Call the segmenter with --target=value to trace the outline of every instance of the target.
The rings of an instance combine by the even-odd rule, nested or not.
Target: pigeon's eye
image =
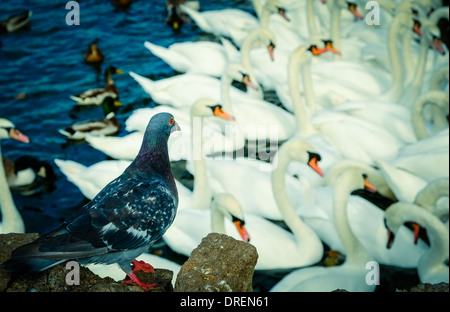
[[[170,118],[169,123],[169,125],[173,125],[174,123],[174,118]]]

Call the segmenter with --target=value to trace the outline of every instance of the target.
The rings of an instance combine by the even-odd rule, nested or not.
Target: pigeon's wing
[[[142,179],[138,176],[133,178],[125,177],[120,177],[113,181],[98,194],[86,207],[86,212],[71,220],[67,226],[67,232],[72,236],[88,242],[96,248],[106,247],[113,251],[138,248],[152,243],[161,237],[174,220],[176,209],[176,198],[169,190],[164,182],[156,179]]]

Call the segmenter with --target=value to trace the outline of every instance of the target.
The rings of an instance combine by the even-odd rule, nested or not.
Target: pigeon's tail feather
[[[60,256],[62,255],[57,256],[53,253],[43,253],[38,250],[42,242],[37,241],[32,243],[22,246],[13,251],[11,258],[2,264],[2,267],[4,270],[14,274],[21,275],[25,275],[30,273],[39,272],[43,271],[69,259],[64,258]]]
[[[24,275],[35,272],[40,272],[50,268],[58,264],[69,260],[82,259],[88,257],[104,254],[107,250],[106,248],[95,248],[88,242],[76,238],[72,236],[65,230],[65,226],[63,226],[39,238],[35,241],[15,249],[12,253],[10,259],[5,262],[1,265],[4,270],[17,275]]]
[[[6,271],[16,275],[26,275],[32,273],[40,272],[50,268],[56,265],[65,261],[66,260],[61,260],[49,259],[32,257],[24,258],[12,258],[8,260],[2,264],[2,268]]]

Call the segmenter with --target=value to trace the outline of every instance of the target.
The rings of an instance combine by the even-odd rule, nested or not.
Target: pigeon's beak
[[[9,134],[10,138],[11,138],[24,143],[29,143],[30,141],[29,137],[20,132],[19,130],[15,128],[11,128],[9,131]]]
[[[172,133],[176,131],[181,131],[181,129],[177,122],[173,122],[175,123],[172,125],[171,132],[169,133]]]

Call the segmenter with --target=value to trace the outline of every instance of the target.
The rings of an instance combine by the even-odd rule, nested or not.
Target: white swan
[[[222,233],[233,237],[238,240],[242,240],[247,241],[252,238],[252,234],[244,226],[247,221],[240,206],[232,196],[225,193],[214,195],[214,199],[210,199],[210,205],[204,209],[193,206],[187,209],[180,210],[177,214],[176,218],[170,229],[164,234],[163,239],[171,249],[178,253],[189,257],[191,253],[200,244],[202,239],[212,232]]]
[[[436,133],[448,127],[448,121],[446,117],[449,112],[449,96],[446,91],[432,90],[418,97],[411,109],[411,120],[415,134],[418,140],[424,139],[430,136],[430,133]],[[432,125],[426,125],[424,118],[424,114],[425,110],[430,103],[432,106]]]
[[[258,215],[251,213],[252,202],[263,196],[267,198],[271,193],[270,173],[269,178],[262,181],[253,175],[258,172],[259,167],[254,167],[256,171],[251,171],[250,159],[246,159],[236,163],[232,160],[212,160],[207,163],[201,153],[198,157],[193,157],[194,190],[191,198],[186,198],[190,203],[191,208],[209,208],[213,194],[227,193],[232,195],[236,199],[227,202],[232,206],[239,205],[245,213],[245,225],[250,235],[251,242],[258,250],[259,256],[256,269],[281,268],[294,267],[305,264],[305,260],[318,262],[323,254],[316,254],[314,249],[315,258],[307,257],[303,249],[299,248],[298,241],[287,231],[261,217],[263,210],[278,210],[277,206],[267,207],[270,203],[263,200],[261,205],[254,205],[254,210]],[[208,209],[185,209],[178,212],[173,225],[169,229],[164,236],[169,246],[176,251],[188,255],[199,243],[201,238],[207,234],[209,229],[207,222],[211,213]],[[232,183],[226,183],[215,176],[214,171],[211,167],[217,167],[224,168],[225,176],[233,178],[234,184],[242,185],[236,193],[230,192],[229,188]],[[254,191],[242,188],[250,186],[244,179],[237,179],[236,172],[244,172],[245,178],[252,176],[255,182],[259,181],[258,185],[267,185],[265,189],[260,188]],[[299,149],[296,154],[303,161],[308,161],[308,155],[304,149]],[[230,229],[231,221],[226,221],[226,234],[237,235],[236,230]],[[193,143],[199,146],[198,150],[202,151],[202,137],[198,136]],[[317,158],[312,157],[310,163],[314,168]],[[180,233],[189,233],[189,239],[185,236]],[[184,198],[180,198],[180,204],[183,204]],[[236,168],[236,171],[231,171],[230,168]],[[193,230],[191,224],[196,224]],[[270,165],[259,161],[260,164]],[[280,258],[280,254],[286,255]],[[204,223],[201,227],[199,222]],[[281,240],[285,243],[280,245]]]
[[[0,224],[0,233],[25,233],[25,224],[21,216],[16,207],[7,182],[5,171],[3,165],[3,162],[0,163],[0,213],[3,221]],[[5,118],[0,118],[0,140],[7,139],[11,138],[27,144],[30,141],[28,137],[15,128],[14,124]],[[0,146],[0,157],[2,157],[1,148],[1,143]]]
[[[260,27],[267,27],[270,15],[274,13],[280,13],[279,8],[283,6],[279,0],[268,0],[263,7],[260,18],[258,18],[249,13],[242,10],[229,8],[230,9],[214,10],[198,12],[182,5],[182,9],[193,19],[196,24],[202,31],[216,35],[226,37],[232,39],[235,44],[240,47],[249,33]]]
[[[139,141],[141,141],[146,125],[152,116],[163,111],[169,112],[175,116],[179,125],[185,129],[182,134],[175,136],[169,140],[169,155],[172,161],[180,160],[189,158],[191,145],[190,143],[191,133],[191,119],[190,114],[187,108],[176,108],[165,105],[159,105],[152,108],[143,108],[133,111],[126,121],[126,129],[131,134],[121,137],[104,137],[100,138],[90,137],[87,140],[91,146],[103,152],[109,156],[118,159],[127,159],[132,160],[137,154],[139,147]],[[245,147],[245,138],[238,133],[231,131],[227,131],[227,124],[232,128],[234,123],[225,123],[220,120],[218,121],[204,120],[199,122],[195,128],[195,135],[204,135],[205,144],[208,148],[207,155],[221,152],[232,153]],[[123,146],[129,147],[124,150]]]
[[[445,262],[449,256],[449,232],[445,225],[436,217],[424,209],[409,203],[399,202],[390,206],[385,212],[386,218],[386,224],[388,228],[392,233],[396,233],[402,226],[406,222],[414,222],[425,228],[430,241],[430,247],[425,254],[421,257],[417,267],[419,278],[422,283],[429,283],[434,284],[442,282],[449,283],[449,267]],[[394,243],[395,245],[395,236]]]
[[[411,144],[400,150],[393,161],[393,165],[399,168],[417,176],[429,182],[438,178],[449,178],[449,147],[448,143],[444,146],[426,150],[422,149],[419,149],[423,142],[419,141],[417,143]],[[444,138],[446,132],[448,141],[448,128],[441,131],[442,133],[437,133],[437,137],[441,134]],[[416,151],[412,151],[412,147],[417,146]]]
[[[250,235],[250,243],[258,249],[258,261],[256,265],[256,269],[290,268],[312,264],[318,262],[323,254],[323,246],[312,230],[300,221],[294,221],[292,215],[299,219],[294,209],[287,198],[286,191],[283,186],[286,178],[285,171],[287,164],[293,159],[305,162],[310,158],[305,149],[311,149],[311,145],[295,142],[289,145],[287,141],[277,166],[274,170],[273,184],[278,186],[272,192],[283,192],[277,197],[281,200],[276,208],[283,212],[283,217],[292,230],[293,234],[259,216],[249,212],[246,202],[234,201],[234,205],[241,206],[245,214],[245,225]],[[205,230],[199,233],[201,227],[197,220],[201,216],[208,219],[209,212],[197,211],[187,209],[179,212],[175,220],[175,224],[178,217],[185,218],[181,226],[185,228],[192,224],[188,219],[196,220],[194,232],[200,238],[206,235]],[[204,180],[203,188],[209,188],[208,179],[204,177],[206,168],[198,165],[201,161],[200,159],[195,167],[195,175],[194,182],[198,179]],[[185,254],[189,254],[192,248],[199,243],[184,239],[179,247]],[[264,194],[257,192],[251,197],[249,192],[245,191],[248,197],[255,199]],[[165,235],[179,229],[172,226]],[[233,236],[237,235],[236,231],[232,232],[226,231]],[[315,163],[312,159],[311,166],[315,167]],[[194,193],[198,186],[194,183]],[[173,239],[178,237],[173,233]],[[229,221],[227,227],[232,226]],[[212,184],[214,179],[209,179]],[[211,165],[207,162],[206,166]]]
[[[399,103],[408,107],[411,107],[415,100],[421,95],[424,88],[424,84],[426,68],[426,63],[429,51],[430,44],[436,51],[441,51],[442,47],[442,42],[439,40],[440,36],[440,32],[439,28],[435,25],[431,24],[426,24],[422,26],[422,30],[423,34],[421,38],[420,47],[420,54],[417,65],[413,80],[405,88],[404,94]]]
[[[327,110],[316,110],[316,100],[311,80],[310,61],[312,57],[309,50],[310,46],[307,44],[299,47],[292,55],[289,64],[290,68],[289,73],[289,86],[296,119],[297,131],[297,135],[304,137],[308,137],[314,134],[320,134],[324,136],[321,141],[324,148],[333,151],[332,156],[337,150],[343,158],[352,159],[370,164],[376,159],[383,159],[395,156],[403,145],[402,141],[381,127],[362,121],[358,118],[341,113]],[[299,70],[301,72],[305,100],[303,100],[299,94],[298,87],[299,84],[298,75]],[[317,145],[316,147],[322,155],[322,149]]]
[[[181,73],[189,73],[210,75],[216,77],[220,77],[222,74],[227,62],[228,56],[226,51],[220,43],[209,41],[191,41],[175,43],[166,48],[147,41],[145,41],[144,46],[151,51],[151,53],[160,58],[175,70]]]
[[[346,210],[348,197],[349,192],[353,190],[363,188],[365,183],[363,178],[361,169],[350,169],[343,172],[335,184],[333,202],[334,218],[339,236],[344,245],[346,252],[346,259],[343,265],[332,267],[311,267],[297,270],[292,272],[287,275],[270,290],[271,292],[290,291],[323,291],[332,291],[338,289],[343,289],[353,292],[366,292],[375,291],[376,284],[366,282],[367,271],[366,264],[374,259],[362,245],[350,228],[347,211]],[[346,196],[337,196],[342,190],[344,187]]]
[[[288,139],[294,134],[295,128],[295,123],[294,116],[290,113],[279,107],[267,101],[253,98],[246,96],[233,97],[230,92],[233,73],[239,72],[243,73],[245,70],[241,63],[229,63],[221,81],[222,82],[221,91],[221,101],[225,110],[234,116],[236,124],[240,126],[247,140],[254,141],[284,141]]]
[[[448,225],[449,215],[449,178],[440,178],[428,183],[420,192],[418,192],[414,201],[414,204],[424,208],[439,218]]]
[[[449,97],[447,92],[434,90],[423,94],[418,98],[410,108],[390,103],[365,101],[342,103],[337,106],[334,110],[358,117],[362,119],[384,128],[407,144],[416,142],[427,137],[432,133],[435,133],[449,126],[447,120]],[[431,110],[432,118],[431,122],[427,123],[425,113]]]
[[[273,51],[276,41],[274,34],[268,30],[260,28],[249,34],[238,51],[231,42],[224,38],[221,38],[222,44],[208,41],[184,42],[172,44],[167,48],[153,44],[147,41],[144,44],[152,53],[160,58],[170,65],[174,69],[183,73],[188,73],[208,75],[216,77],[221,77],[230,59],[234,61],[241,61],[254,84],[259,86],[258,80],[252,70],[257,70],[260,64],[273,60]],[[246,93],[250,96],[262,99],[263,95],[262,89],[255,90],[248,87]],[[254,49],[262,44],[265,49],[256,49]],[[259,74],[264,80],[262,81],[267,82],[268,78]]]
[[[421,241],[416,245],[411,246],[409,242],[413,241],[413,233],[406,231],[399,234],[399,244],[390,250],[386,249],[386,240],[383,223],[384,211],[364,197],[354,195],[350,196],[350,192],[339,178],[345,171],[358,170],[367,175],[373,185],[377,188],[378,192],[392,201],[396,199],[389,186],[380,172],[374,168],[363,163],[350,160],[341,160],[331,167],[326,175],[326,185],[308,187],[303,184],[305,194],[309,192],[314,199],[309,203],[305,201],[297,212],[311,228],[315,231],[319,238],[331,248],[345,254],[346,249],[338,234],[333,215],[333,201],[346,199],[346,210],[348,214],[348,221],[350,228],[362,245],[372,256],[374,260],[380,263],[402,267],[415,267],[421,255],[426,248],[426,244]],[[320,218],[311,216],[311,211],[315,212]],[[336,181],[340,181],[337,187]]]
[[[74,184],[87,199],[91,200],[110,182],[117,177],[122,174],[125,169],[131,164],[131,160],[107,160],[96,163],[90,166],[86,166],[80,163],[70,160],[54,159],[55,164],[56,164],[61,172],[66,176],[67,180]]]
[[[221,101],[221,79],[210,76],[186,73],[155,81],[132,72],[129,73],[150,97],[158,104],[173,106],[179,108],[184,107],[188,107],[201,98],[209,98],[217,102]],[[256,88],[246,74],[245,76],[240,72],[223,71],[222,77],[229,74],[233,75],[229,79],[241,82],[252,88]],[[234,97],[246,95],[245,92],[233,86],[230,87],[231,96]]]
[[[420,93],[423,84],[425,73],[425,67],[432,36],[438,31],[436,27],[428,24],[423,26],[423,40],[421,40],[421,49],[419,61],[416,65],[412,62],[404,63],[404,66],[413,68],[414,74],[414,78],[412,82],[408,87],[404,85],[405,78],[402,68],[403,61],[400,57],[398,52],[397,43],[400,37],[399,35],[405,25],[413,24],[413,16],[411,12],[402,11],[397,14],[392,22],[387,40],[390,69],[392,76],[384,71],[377,68],[350,61],[342,61],[317,64],[316,70],[320,70],[324,80],[324,86],[320,85],[323,92],[317,94],[319,100],[324,103],[327,102],[335,105],[344,101],[374,100],[392,103],[398,103],[410,107]],[[344,81],[352,87],[348,88],[340,82],[335,81]],[[333,45],[337,46],[334,41]]]

